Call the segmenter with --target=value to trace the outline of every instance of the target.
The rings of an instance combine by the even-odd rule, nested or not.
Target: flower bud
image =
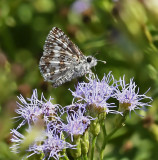
[[[71,149],[70,152],[72,157],[75,158],[79,158],[81,155],[81,149],[80,136],[74,136],[74,138],[72,144],[75,145],[76,145],[76,149]]]
[[[94,119],[96,120],[91,121],[90,128],[91,133],[95,136],[97,136],[100,132],[100,126],[98,118]]]
[[[81,150],[83,155],[87,154],[89,150],[89,133],[87,129],[81,138]]]

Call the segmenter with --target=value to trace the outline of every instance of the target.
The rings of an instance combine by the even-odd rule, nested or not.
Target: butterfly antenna
[[[98,60],[96,60],[101,62],[105,64],[106,64],[106,61]]]
[[[101,62],[105,64],[106,64],[106,61],[98,60],[96,60]],[[97,51],[94,55],[94,57],[101,52]]]
[[[97,51],[93,56],[95,57],[98,53],[99,55],[99,51]]]

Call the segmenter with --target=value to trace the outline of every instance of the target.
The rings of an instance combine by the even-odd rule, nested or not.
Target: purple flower
[[[129,112],[134,111],[134,113],[136,109],[145,110],[146,110],[145,106],[152,106],[148,104],[152,101],[152,98],[145,95],[147,92],[143,94],[139,94],[139,87],[137,87],[137,86],[133,80],[133,79],[134,78],[130,79],[130,83],[128,84],[125,83],[125,75],[122,80],[121,77],[119,81],[118,80],[119,85],[116,90],[115,97],[119,102],[120,106],[120,110],[124,112],[125,111],[129,110]],[[146,99],[150,100],[147,102],[143,102],[141,101],[145,99]]]
[[[63,130],[69,134],[71,135],[71,141],[73,141],[73,136],[83,135],[83,134],[88,128],[90,124],[90,121],[95,119],[89,116],[86,116],[84,115],[85,111],[86,110],[81,107],[81,104],[76,104],[74,105],[73,103],[72,107],[68,106],[68,107],[67,124],[63,124]],[[70,108],[76,108],[76,107],[78,108],[77,111],[73,110],[74,109],[70,110]],[[79,108],[77,107],[80,106]]]
[[[82,102],[81,101],[85,103],[89,106],[91,105],[95,106],[96,112],[98,109],[98,112],[115,113],[120,113],[120,112],[113,110],[109,109],[117,106],[113,106],[113,103],[107,103],[107,101],[111,96],[112,98],[116,87],[113,85],[115,84],[114,79],[110,71],[109,74],[106,76],[105,74],[102,80],[100,81],[96,75],[96,78],[91,77],[87,78],[89,81],[88,83],[84,82],[78,83],[77,88],[76,86],[76,91],[74,91],[74,92],[70,90],[71,91],[73,96],[74,96],[74,99],[79,99],[76,101],[80,102]]]
[[[56,134],[55,131],[53,131],[48,129],[46,130],[37,136],[32,144],[31,143],[26,151],[31,153],[27,156],[27,158],[35,154],[39,154],[43,153],[44,155],[44,156],[43,160],[45,159],[49,160],[51,157],[57,160],[61,157],[62,157],[61,152],[62,151],[67,148],[75,149],[75,145],[71,145],[71,144],[65,141],[65,140],[62,136],[62,131],[61,134]],[[10,140],[15,143],[12,147],[11,146],[13,152],[18,152],[18,150],[20,146],[26,139],[26,137],[21,134],[16,130],[12,130],[13,138]],[[60,155],[59,153],[60,151]]]
[[[77,0],[73,3],[72,8],[72,10],[77,13],[81,13],[90,8],[91,6],[90,2],[91,4],[91,0]]]
[[[64,140],[62,137],[62,134],[58,135],[54,134],[51,133],[53,132],[48,132],[50,131],[46,132],[44,137],[46,138],[41,141],[36,141],[36,143],[35,143],[29,147],[28,151],[31,152],[33,152],[33,154],[41,154],[41,152],[44,153],[45,156],[44,159],[48,158],[47,159],[49,160],[51,157],[57,160],[61,157],[63,156],[58,153],[60,152],[67,148],[75,149],[75,145],[72,145]],[[31,153],[30,157],[32,155]],[[39,144],[40,142],[40,146]]]
[[[17,130],[13,129],[11,131],[12,136],[11,141],[11,142],[15,143],[10,147],[12,150],[12,152],[17,153],[19,153],[20,144],[22,143],[25,137],[25,136],[18,132]]]
[[[29,126],[30,126],[35,123],[39,121],[38,120],[42,119],[46,122],[49,122],[51,119],[51,121],[57,117],[58,117],[57,113],[58,109],[61,113],[59,106],[59,105],[50,103],[52,99],[51,96],[48,102],[44,97],[42,93],[41,98],[42,99],[38,99],[38,97],[37,90],[35,89],[32,94],[31,98],[27,98],[27,100],[26,101],[21,94],[20,97],[18,97],[22,104],[18,103],[17,104],[18,108],[15,112],[19,114],[19,116],[15,118],[18,118],[23,119],[23,120],[17,128],[17,129],[24,125],[27,122]]]

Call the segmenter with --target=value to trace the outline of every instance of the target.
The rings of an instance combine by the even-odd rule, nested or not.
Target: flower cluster
[[[116,114],[120,114],[122,117],[126,116],[125,112],[131,113],[131,111],[135,111],[136,109],[145,110],[147,106],[151,106],[149,104],[152,100],[152,98],[145,95],[147,93],[139,94],[139,89],[132,78],[128,85],[125,81],[125,76],[116,81],[110,71],[109,75],[105,75],[101,81],[97,76],[91,75],[87,78],[88,82],[79,82],[76,87],[75,91],[70,90],[73,96],[72,104],[65,107],[61,107],[60,105],[51,103],[52,98],[46,100],[42,93],[40,100],[38,97],[38,94],[36,88],[33,92],[31,98],[24,99],[21,95],[18,98],[21,103],[17,103],[18,108],[15,112],[19,115],[15,119],[19,119],[20,122],[17,128],[11,130],[12,137],[11,141],[15,144],[11,147],[13,152],[20,152],[24,143],[26,148],[28,149],[24,149],[28,152],[27,158],[33,155],[41,155],[42,159],[60,159],[60,157],[65,157],[67,160],[69,156],[75,158],[79,158],[84,152],[84,155],[88,153],[89,147],[89,140],[88,131],[93,131],[90,133],[96,136],[100,133],[100,125],[104,123],[105,118],[108,113]],[[27,126],[25,134],[21,134],[20,131],[21,127],[25,127]],[[114,99],[119,102],[119,107],[114,103],[110,102]],[[144,103],[144,99],[148,99],[148,101]],[[25,144],[29,139],[29,144]],[[66,149],[70,150],[68,153]]]
[[[39,154],[43,153],[44,155],[43,159],[50,159],[52,156],[54,159],[58,159],[63,156],[58,153],[62,152],[64,149],[68,148],[75,149],[75,145],[71,145],[71,144],[65,141],[65,140],[62,136],[62,134],[58,134],[53,131],[52,130],[47,128],[47,129],[40,134],[35,138],[34,139],[33,143],[28,146],[27,152],[31,152],[30,153],[27,157],[27,158],[35,154]],[[14,128],[11,132],[13,136],[11,140],[11,141],[15,143],[12,147],[11,147],[13,151],[18,153],[20,148],[25,141],[28,140],[28,137],[21,134],[16,130]]]
[[[124,110],[129,110],[129,112],[134,111],[137,109],[141,109],[145,110],[146,105],[147,106],[152,106],[148,104],[152,102],[152,98],[145,95],[147,92],[143,94],[139,94],[139,89],[133,80],[133,78],[130,79],[130,83],[126,84],[125,80],[125,76],[117,81],[114,78],[110,71],[107,77],[105,74],[102,80],[100,81],[97,76],[95,78],[91,77],[88,78],[89,83],[84,82],[78,83],[78,84],[75,91],[71,91],[74,98],[78,100],[76,101],[88,104],[85,106],[95,106],[95,111],[97,111],[101,112],[101,110],[107,112],[105,113],[110,113],[123,114]],[[119,111],[110,109],[116,107],[114,103],[108,103],[108,99],[109,99],[112,98],[119,100],[119,104],[126,104],[129,106],[125,109],[120,109]],[[147,102],[143,102],[144,98],[150,100]]]
[[[41,99],[38,99],[38,97],[37,90],[34,90],[32,95],[30,99],[28,97],[26,101],[22,96],[18,97],[22,104],[18,103],[17,102],[18,109],[15,111],[20,115],[14,118],[18,118],[23,120],[22,121],[16,129],[11,130],[11,132],[13,136],[11,140],[15,144],[11,147],[14,152],[19,152],[20,147],[23,143],[27,141],[28,137],[23,135],[18,131],[24,124],[28,124],[27,134],[34,133],[33,131],[35,128],[40,132],[37,134],[35,134],[34,140],[32,140],[27,150],[28,152],[32,152],[27,156],[29,157],[35,154],[39,154],[43,153],[44,154],[44,158],[48,158],[52,157],[55,159],[59,159],[60,155],[59,152],[67,148],[74,148],[74,146],[67,142],[62,137],[62,121],[58,113],[62,114],[62,110],[59,105],[51,103],[52,98],[51,98],[47,101],[43,95],[42,93]],[[38,129],[35,127],[41,127]]]
[[[91,119],[92,120],[94,120],[94,118],[85,115],[85,111],[86,111],[84,107],[85,107],[84,105],[80,104],[74,104],[67,107],[67,124],[64,124],[63,128],[67,133],[71,135],[71,141],[73,141],[73,138],[74,136],[83,135],[86,130],[89,127]],[[75,110],[74,112],[74,108],[77,108],[76,112]]]
[[[40,118],[44,120],[47,124],[50,120],[58,118],[57,112],[61,112],[60,106],[56,104],[52,104],[51,102],[52,98],[50,97],[51,98],[47,101],[43,95],[42,93],[41,98],[39,101],[37,91],[35,88],[31,97],[32,98],[27,98],[27,100],[25,100],[21,94],[18,98],[22,104],[18,103],[17,102],[18,110],[17,108],[16,113],[20,116],[14,117],[17,118],[23,119],[23,120],[20,125],[19,125],[17,129],[21,127],[22,126],[27,123],[29,126],[30,128],[31,124],[32,124],[36,123]]]
[[[93,106],[95,107],[95,111],[100,112],[113,113],[121,113],[115,110],[111,110],[110,108],[117,107],[112,103],[107,103],[107,100],[112,97],[113,97],[114,94],[116,89],[114,78],[110,71],[110,73],[106,76],[105,74],[102,80],[100,81],[98,77],[95,78],[91,76],[87,78],[89,82],[88,83],[84,82],[78,83],[77,88],[76,86],[76,91],[72,91],[70,90],[75,99],[79,99],[76,101],[81,102],[82,100],[82,102],[87,104],[87,106]],[[111,82],[111,86],[110,84]]]

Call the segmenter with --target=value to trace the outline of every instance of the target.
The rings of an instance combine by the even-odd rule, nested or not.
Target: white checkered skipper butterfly
[[[43,55],[40,60],[39,65],[40,71],[45,81],[53,82],[52,83],[53,87],[57,87],[64,83],[73,79],[77,77],[80,77],[86,74],[91,73],[92,73],[91,68],[92,67],[96,66],[98,60],[91,56],[87,56],[83,55],[79,48],[67,37],[62,30],[56,27],[53,27],[51,31],[49,33],[47,37],[45,42]]]

